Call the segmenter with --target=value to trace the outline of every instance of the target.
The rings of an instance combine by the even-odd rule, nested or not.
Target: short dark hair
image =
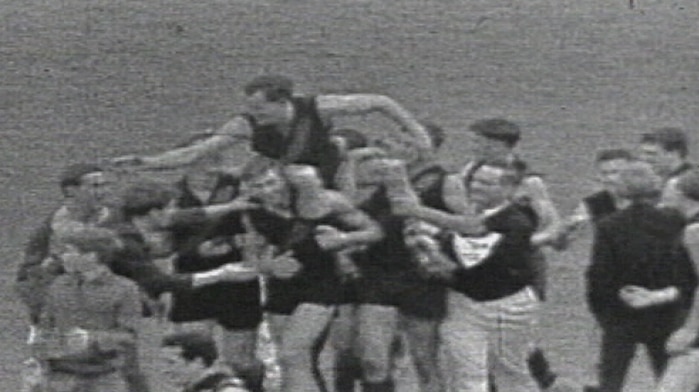
[[[206,367],[212,366],[218,357],[218,351],[215,342],[211,336],[200,332],[179,332],[165,336],[162,341],[162,346],[180,347],[182,351],[181,355],[184,360],[191,361],[201,358]]]
[[[340,137],[344,139],[347,143],[347,149],[350,150],[367,147],[369,143],[368,138],[361,132],[353,128],[340,128],[331,130],[330,137]]]
[[[60,175],[60,185],[61,189],[71,186],[80,186],[85,175],[104,172],[104,168],[97,164],[91,163],[78,163],[67,166]]]
[[[683,158],[688,155],[688,138],[686,133],[682,129],[671,127],[664,127],[642,134],[641,139],[641,143],[647,143],[659,145],[667,152],[676,152]]]
[[[616,148],[614,149],[607,149],[599,150],[596,155],[595,162],[600,163],[615,160],[624,160],[629,161],[634,159],[633,154],[629,150],[620,148]]]
[[[677,188],[683,195],[692,200],[699,202],[699,169],[692,169],[678,176],[676,184]]]
[[[470,131],[487,138],[504,142],[509,147],[514,147],[519,142],[521,135],[521,129],[516,123],[500,118],[493,118],[476,121],[469,126]]]
[[[244,88],[245,94],[249,96],[261,91],[262,91],[267,101],[274,102],[278,102],[291,99],[293,95],[293,83],[291,79],[283,75],[269,74],[256,77],[246,84]]]
[[[156,182],[143,182],[133,185],[127,188],[122,197],[122,210],[124,217],[128,220],[134,217],[147,215],[152,209],[162,209],[176,196],[176,192],[172,188]]]

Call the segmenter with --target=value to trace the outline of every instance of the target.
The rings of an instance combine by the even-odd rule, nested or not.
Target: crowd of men
[[[390,97],[368,94],[296,96],[287,77],[265,74],[246,84],[244,112],[216,130],[197,135],[174,149],[157,155],[117,157],[105,165],[70,164],[59,180],[64,201],[31,236],[17,276],[18,291],[29,311],[32,376],[26,386],[36,391],[149,391],[167,381],[174,390],[264,391],[265,365],[257,353],[260,324],[267,319],[284,392],[348,391],[393,392],[396,358],[405,350],[414,362],[420,392],[621,391],[637,343],[646,345],[660,392],[693,392],[699,382],[699,305],[695,304],[699,247],[699,172],[689,165],[686,133],[671,127],[642,135],[637,156],[622,148],[600,151],[595,164],[603,190],[586,197],[571,217],[560,217],[542,178],[514,153],[522,132],[517,124],[502,118],[478,120],[467,128],[474,135],[468,162],[458,162],[461,170],[451,171],[436,157],[448,134],[436,124],[420,121]],[[592,225],[595,237],[587,278],[589,307],[602,329],[598,385],[576,386],[555,375],[537,343],[538,318],[546,296],[546,246],[562,252],[586,222]],[[160,377],[147,376],[139,359],[139,318],[161,316],[164,311],[172,327],[162,334],[163,351],[172,353],[172,367]],[[375,135],[368,131],[333,126],[335,116],[379,113],[396,122],[398,133]],[[114,170],[143,171],[185,167],[185,175],[175,185],[141,180],[115,191]],[[334,353],[332,387],[319,369],[319,353],[329,339]],[[244,165],[232,168],[225,157],[234,145],[244,143],[252,153]],[[186,330],[187,322],[203,322],[218,333]]]

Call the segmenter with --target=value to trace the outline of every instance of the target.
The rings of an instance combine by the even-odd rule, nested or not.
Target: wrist
[[[663,304],[673,302],[679,299],[679,295],[680,295],[679,291],[676,287],[672,286],[658,291],[657,300],[657,304]]]

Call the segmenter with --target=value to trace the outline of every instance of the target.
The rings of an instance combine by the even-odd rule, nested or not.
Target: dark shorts
[[[426,280],[417,275],[415,271],[396,271],[370,274],[356,281],[356,291],[358,303],[391,306],[395,306],[404,316],[433,320],[442,320],[446,315],[446,288],[440,283]]]
[[[183,293],[173,294],[173,304],[169,319],[174,322],[187,322],[215,319],[223,328],[230,330],[244,330],[257,328],[262,320],[262,308],[260,300],[260,284],[256,281],[241,283],[221,283]]]
[[[303,274],[296,277],[284,280],[278,279],[269,279],[267,286],[267,299],[264,308],[265,311],[270,313],[291,315],[299,304],[304,303],[326,305],[336,305],[342,302],[344,294],[344,289],[339,279],[334,276],[325,275],[308,276]]]

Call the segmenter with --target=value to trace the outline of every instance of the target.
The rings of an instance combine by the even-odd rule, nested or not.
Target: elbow
[[[391,98],[387,96],[383,95],[371,95],[370,100],[369,111],[378,111],[393,116],[398,110],[398,106],[396,102]]]

